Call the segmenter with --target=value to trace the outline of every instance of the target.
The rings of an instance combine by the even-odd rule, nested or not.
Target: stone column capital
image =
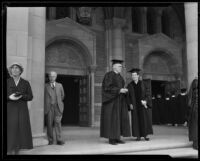
[[[126,20],[121,18],[116,18],[115,16],[112,20],[113,28],[123,28],[125,26]]]
[[[96,70],[97,65],[96,67],[96,65],[92,65],[88,67],[90,73],[94,73]]]
[[[106,30],[112,29],[112,27],[113,25],[111,20],[109,19],[105,19],[104,23],[105,21],[105,26]]]

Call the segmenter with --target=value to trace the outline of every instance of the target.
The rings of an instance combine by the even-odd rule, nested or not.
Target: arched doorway
[[[175,58],[170,53],[160,50],[155,50],[157,51],[153,51],[146,56],[143,63],[143,79],[147,81],[149,85],[149,88],[151,88],[151,94],[156,95],[156,94],[160,94],[163,96],[167,93],[173,91],[171,90],[175,90],[177,94],[180,90],[180,81],[179,79],[181,72],[179,69],[179,65]]]
[[[46,45],[46,57],[45,68],[46,78],[48,72],[53,70],[58,73],[57,81],[62,83],[65,92],[64,107],[62,122],[63,125],[82,126],[91,126],[91,117],[93,117],[91,113],[91,85],[90,87],[91,81],[91,77],[89,69],[91,65],[91,58],[87,50],[87,48],[77,41],[69,39],[60,38],[52,41]]]

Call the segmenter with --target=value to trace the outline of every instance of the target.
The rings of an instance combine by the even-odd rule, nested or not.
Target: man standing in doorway
[[[45,101],[44,112],[46,116],[47,124],[47,134],[49,142],[49,145],[52,145],[54,141],[53,138],[53,123],[55,127],[56,139],[56,143],[59,145],[63,145],[64,143],[64,142],[61,137],[61,121],[64,108],[63,100],[65,95],[64,92],[63,85],[57,82],[56,83],[57,73],[53,71],[52,70],[49,74],[49,83],[46,83],[45,88]]]
[[[122,70],[122,60],[112,60],[113,64],[113,71],[111,71],[105,74],[102,84],[102,107],[101,111],[100,132],[100,137],[108,138],[109,140],[109,144],[114,145],[126,143],[120,139],[120,135],[126,137],[130,136],[130,128],[128,112],[128,108],[126,102],[126,93],[129,91],[123,86],[125,86],[125,82],[123,78],[120,74]]]

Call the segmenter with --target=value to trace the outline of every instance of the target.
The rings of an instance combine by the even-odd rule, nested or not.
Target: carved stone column
[[[141,15],[141,21],[140,25],[141,33],[145,34],[146,32],[147,34],[147,7],[141,7],[141,13],[140,11]]]
[[[56,7],[49,7],[49,14],[48,12],[49,16],[48,14],[49,20],[53,20],[56,19]]]
[[[90,103],[91,109],[90,113],[91,112],[90,114],[91,118],[90,122],[92,124],[90,125],[91,127],[95,126],[95,110],[94,101],[95,103],[94,96],[95,96],[94,89],[95,78],[95,74],[96,66],[92,65],[89,67],[90,79],[90,84],[91,90],[90,88],[91,92],[91,103],[90,101],[91,105]]]
[[[112,21],[110,19],[106,19],[105,22],[105,41],[106,39],[105,44],[107,56],[107,68],[106,70],[107,72],[111,70],[112,64],[110,60],[112,59]]]
[[[115,18],[112,19],[113,23],[112,38],[112,50],[113,48],[112,53],[112,59],[121,59],[119,60],[123,59],[123,47],[122,32],[122,28],[125,24],[125,19]]]
[[[197,7],[198,9],[198,3],[188,2],[186,3],[184,3],[185,10],[185,14],[186,32],[186,38],[187,58],[187,62],[188,84],[188,88],[189,88],[193,79],[197,76],[198,72],[198,12]]]

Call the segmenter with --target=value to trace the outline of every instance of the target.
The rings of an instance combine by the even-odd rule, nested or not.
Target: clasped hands
[[[9,98],[11,100],[19,100],[22,96],[23,95],[18,96],[14,96],[17,94],[15,93],[14,93],[10,95]]]
[[[126,88],[121,88],[120,91],[120,93],[127,93],[128,91],[128,89]]]

